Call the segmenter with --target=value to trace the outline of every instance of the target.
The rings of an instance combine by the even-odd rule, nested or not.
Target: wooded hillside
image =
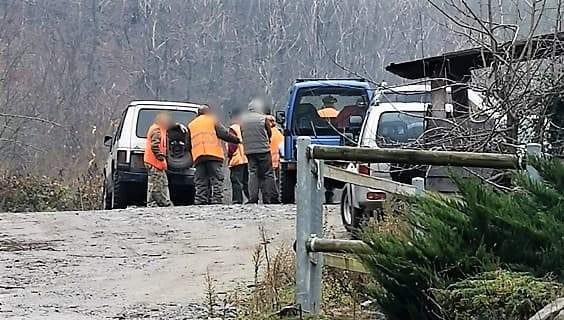
[[[362,75],[376,81],[395,82],[399,80],[383,70],[387,64],[473,45],[452,29],[453,21],[446,18],[434,5],[451,11],[450,1],[398,0],[394,1],[348,0],[82,0],[1,0],[0,9],[0,166],[52,175],[84,171],[86,165],[103,160],[102,135],[110,133],[124,107],[132,99],[164,99],[210,103],[225,110],[246,105],[251,94],[267,94],[272,96],[278,109],[284,106],[288,87],[296,77],[329,77]],[[529,23],[510,0],[506,7],[496,7],[499,13],[517,12],[521,23]],[[486,3],[470,1],[481,12]]]

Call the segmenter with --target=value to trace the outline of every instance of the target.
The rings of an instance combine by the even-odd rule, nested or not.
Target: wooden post
[[[412,184],[415,188],[416,189],[416,193],[421,193],[425,191],[425,179],[421,177],[416,177],[412,178]]]
[[[526,147],[526,151],[528,156],[541,156],[542,154],[542,148],[541,144],[537,143],[528,143]],[[538,181],[542,180],[542,179],[539,173],[532,165],[528,164],[526,166],[527,173],[532,180]]]
[[[332,146],[325,146],[317,145],[312,147],[311,153],[311,157],[315,159],[350,161],[356,161],[374,163],[393,163],[419,165],[459,166],[466,167],[477,167],[501,169],[522,169],[520,156],[508,154],[484,153],[461,152],[451,151],[437,151],[402,149],[377,149],[354,147]]]
[[[306,242],[306,248],[311,252],[321,252],[344,253],[356,253],[354,254],[370,253],[371,251],[370,247],[362,241],[358,240],[327,239],[319,238],[313,236]]]

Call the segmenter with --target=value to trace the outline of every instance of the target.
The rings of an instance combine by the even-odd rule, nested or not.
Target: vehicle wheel
[[[111,210],[112,208],[112,195],[108,192],[108,188],[106,179],[104,179],[103,194],[103,209],[106,210]]]
[[[194,187],[184,187],[177,189],[173,195],[170,195],[174,198],[172,199],[175,206],[182,206],[191,205],[194,203],[195,191]]]
[[[355,208],[352,204],[352,200],[350,196],[349,192],[346,187],[345,187],[342,193],[341,202],[341,213],[342,221],[344,226],[347,231],[352,232],[356,231],[360,225],[360,221],[362,220],[362,210]]]
[[[167,160],[168,168],[174,170],[182,170],[187,169],[191,167],[193,163],[191,154],[190,150],[186,149],[187,142],[187,138],[185,133],[181,129],[180,125],[175,125],[168,130],[168,135],[169,147],[167,156]]]
[[[114,179],[113,183],[112,202],[112,209],[124,209],[126,208],[128,204],[127,199],[127,188],[124,182],[116,181],[118,179]]]
[[[326,189],[325,194],[325,203],[328,204],[333,204],[334,202],[335,194],[334,189]]]
[[[296,172],[294,171],[281,170],[280,175],[280,186],[281,202],[284,204],[291,204],[295,202],[295,198],[296,176]]]

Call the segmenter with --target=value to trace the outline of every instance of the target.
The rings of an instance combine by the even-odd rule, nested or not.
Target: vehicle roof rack
[[[330,81],[335,80],[348,81],[353,81],[366,82],[367,80],[363,78],[299,78],[295,80],[296,83],[308,81]]]

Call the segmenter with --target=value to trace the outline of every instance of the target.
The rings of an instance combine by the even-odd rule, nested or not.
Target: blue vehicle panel
[[[303,132],[296,126],[295,111],[298,104],[298,96],[302,90],[328,90],[329,93],[332,89],[347,88],[353,90],[360,90],[366,97],[366,107],[372,98],[373,91],[367,81],[360,79],[355,80],[345,79],[317,80],[312,80],[296,81],[293,85],[290,93],[286,110],[285,128],[284,153],[284,161],[296,161],[295,148],[297,137],[301,135],[308,135],[312,138],[312,142],[316,144],[329,145],[342,145],[343,137],[333,129],[329,130],[320,129],[317,133],[314,127],[309,134]]]

